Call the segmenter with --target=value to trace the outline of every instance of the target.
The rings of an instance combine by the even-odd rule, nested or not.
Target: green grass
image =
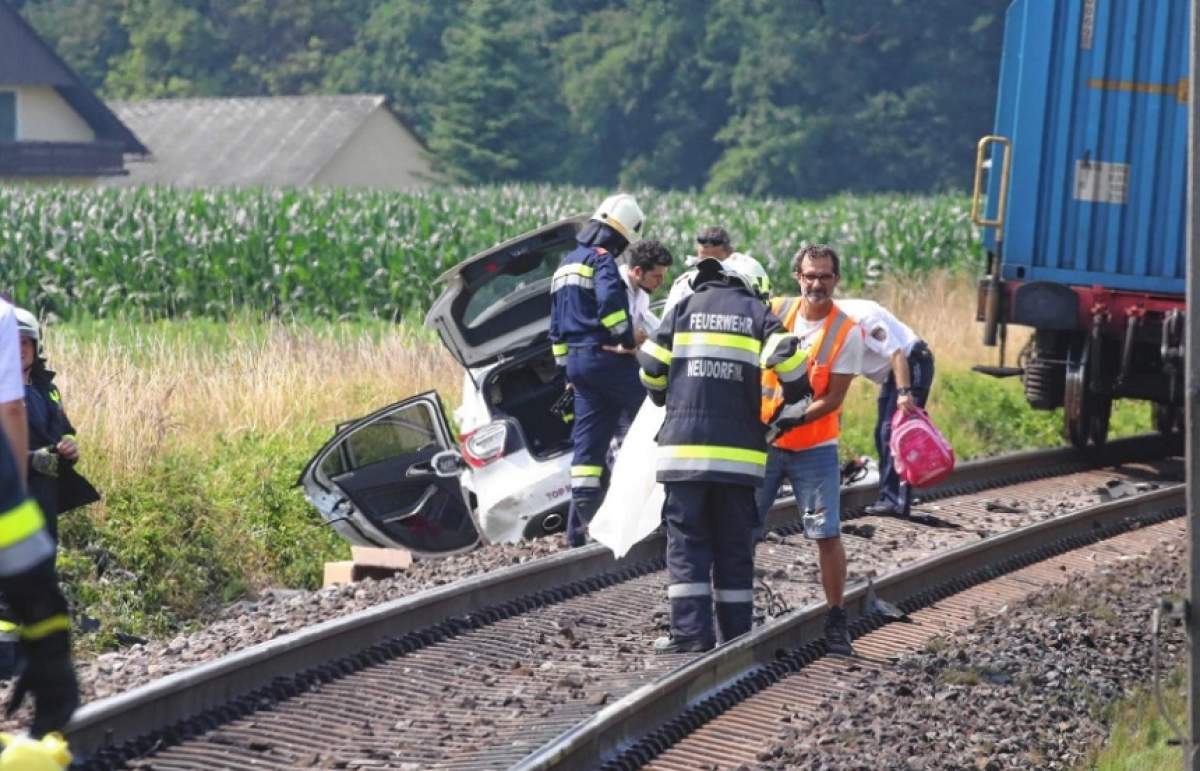
[[[961,368],[943,368],[936,371],[928,408],[932,419],[954,449],[957,459],[962,460],[1021,450],[1063,445],[1062,431],[1063,419],[1062,410],[1038,411],[1030,409],[1024,398],[1021,384],[1015,377],[999,380]],[[874,438],[876,386],[859,377],[853,385],[844,410],[840,450],[842,456],[875,455]],[[1114,403],[1109,437],[1116,438],[1150,431],[1150,405],[1146,402],[1119,400]]]
[[[1167,743],[1174,735],[1160,713],[1152,691],[1140,690],[1129,697],[1105,708],[1105,719],[1111,726],[1109,737],[1102,747],[1097,747],[1077,769],[1094,771],[1175,771],[1183,767],[1182,748]],[[1176,724],[1187,731],[1186,683],[1184,671],[1175,671],[1163,685],[1164,700],[1169,713]]]

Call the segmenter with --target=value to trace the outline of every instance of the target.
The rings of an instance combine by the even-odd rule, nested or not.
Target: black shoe
[[[863,509],[864,513],[871,516],[887,516],[894,517],[903,516],[903,512],[898,509],[889,503],[883,502],[878,502],[867,506]]]
[[[831,607],[827,616],[824,628],[824,634],[828,654],[855,656],[847,626],[847,615],[842,607]]]
[[[657,639],[653,645],[654,653],[659,654],[668,654],[698,652],[704,652],[714,648],[715,642],[696,639],[687,639],[665,636]]]

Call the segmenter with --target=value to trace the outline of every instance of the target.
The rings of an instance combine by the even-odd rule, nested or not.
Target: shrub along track
[[[544,742],[612,709],[603,707],[666,675],[692,656],[654,657],[648,642],[661,631],[666,611],[661,537],[653,537],[618,563],[599,545],[567,552],[420,594],[298,632],[83,708],[68,731],[74,749],[94,767],[213,768],[428,768],[496,768],[518,763]],[[1094,470],[1097,464],[1140,461],[1161,454],[1163,442],[1157,437],[1114,442],[1103,458],[1083,459],[1067,449],[1026,453],[964,465],[946,484],[926,496],[938,505],[937,517],[959,529],[861,517],[851,524],[872,538],[847,538],[855,563],[891,566],[1000,529],[1062,513],[1074,499],[1081,505],[1095,500],[1095,489],[1120,479],[1126,486],[1154,486],[1178,474],[1178,463],[1156,460],[1107,471]],[[775,600],[810,605],[820,594],[814,579],[798,580],[797,566],[814,573],[814,550],[800,537],[793,506],[780,505],[773,511],[774,539],[758,551]],[[844,507],[852,511],[873,500],[875,489],[861,485],[844,490]],[[811,619],[819,625],[820,611],[811,609],[783,620]],[[938,536],[922,553],[921,532]],[[721,651],[745,647],[742,641]]]

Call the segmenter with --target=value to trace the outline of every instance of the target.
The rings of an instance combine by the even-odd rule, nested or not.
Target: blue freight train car
[[[988,274],[981,283],[978,313],[987,345],[1000,345],[1000,367],[979,368],[997,375],[1021,374],[1028,402],[1037,409],[1064,407],[1066,435],[1078,446],[1104,443],[1113,398],[1152,400],[1156,427],[1165,433],[1182,429],[1188,92],[1188,2],[1184,0],[1014,0],[1007,13],[994,134],[979,141],[972,216],[982,228],[989,257]],[[1003,367],[1006,324],[1030,326],[1035,332],[1014,368]]]

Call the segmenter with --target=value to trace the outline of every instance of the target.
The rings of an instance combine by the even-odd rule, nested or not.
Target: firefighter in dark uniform
[[[0,591],[18,625],[19,644],[24,662],[6,710],[6,715],[11,716],[29,693],[34,697],[34,718],[29,732],[36,738],[65,726],[79,702],[77,681],[70,660],[69,622],[66,601],[58,587],[54,565],[55,544],[46,529],[43,516],[36,502],[27,496],[24,478],[14,458],[12,441],[21,441],[0,430]],[[17,357],[17,341],[11,306],[0,300],[0,355]]]
[[[99,494],[89,481],[76,470],[79,452],[74,429],[65,412],[59,390],[54,382],[55,372],[47,368],[42,348],[40,326],[35,316],[27,310],[16,308],[15,313],[21,344],[21,361],[25,382],[29,453],[28,481],[30,492],[42,511],[50,535],[57,541],[59,516],[76,508],[99,500]]]
[[[671,635],[655,641],[655,652],[670,653],[707,650],[714,646],[713,607],[721,640],[725,642],[751,629],[753,605],[753,529],[756,515],[755,490],[763,478],[767,458],[766,428],[760,420],[761,369],[771,369],[779,376],[789,402],[802,401],[809,393],[805,352],[765,305],[767,281],[761,267],[746,257],[758,270],[707,259],[698,263],[693,294],[680,301],[638,353],[642,380],[655,404],[666,404],[665,420],[658,436],[657,480],[665,484],[663,518],[668,532],[667,559],[670,578]]]
[[[556,362],[566,368],[566,378],[574,392],[573,455],[571,470],[571,501],[567,525],[567,541],[573,547],[586,543],[586,528],[602,500],[606,478],[606,454],[622,415],[633,415],[644,398],[636,366],[628,366],[635,343],[625,283],[618,270],[616,258],[632,242],[637,241],[644,217],[634,198],[626,193],[607,197],[576,237],[579,246],[566,255],[553,277],[550,337]]]

